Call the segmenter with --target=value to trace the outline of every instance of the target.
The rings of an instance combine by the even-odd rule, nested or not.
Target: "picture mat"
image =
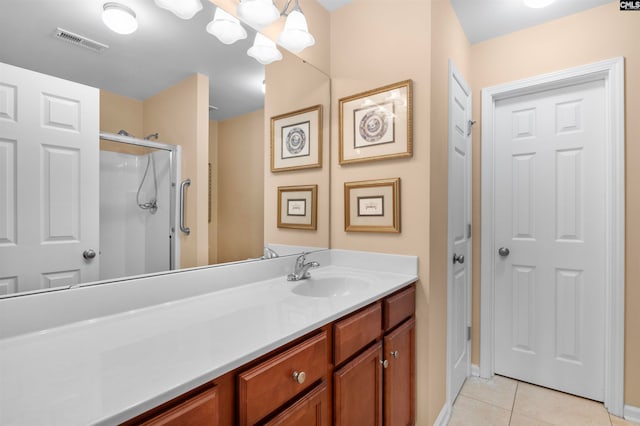
[[[349,191],[350,226],[366,226],[389,227],[393,227],[394,223],[393,217],[394,207],[393,186],[389,185],[377,186],[357,188],[351,188]],[[376,197],[383,196],[384,198],[383,212],[388,212],[383,216],[358,216],[358,197]]]
[[[305,190],[303,191],[283,191],[281,201],[280,199],[282,213],[281,222],[284,224],[312,225],[312,215],[313,205],[312,207],[313,193],[309,190]],[[294,216],[288,215],[288,201],[292,199],[299,200],[305,200],[306,205],[308,206],[305,216]]]

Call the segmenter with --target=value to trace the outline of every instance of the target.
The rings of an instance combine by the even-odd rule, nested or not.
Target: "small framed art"
[[[412,80],[407,80],[343,98],[339,100],[339,163],[344,164],[412,156]]]
[[[400,177],[391,179],[350,182],[344,183],[345,209],[345,231],[366,232],[377,232],[400,233]]]
[[[305,186],[290,186],[278,187],[278,228],[286,228],[316,230],[317,226],[316,222],[317,218],[317,185],[309,185]]]
[[[275,172],[322,167],[322,104],[273,117],[271,119],[271,171]]]

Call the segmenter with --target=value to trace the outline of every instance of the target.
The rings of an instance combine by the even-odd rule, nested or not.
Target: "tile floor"
[[[495,376],[492,380],[486,380],[475,377],[468,378],[454,404],[449,426],[545,426],[549,425],[570,426],[592,425],[597,426],[631,426],[636,424],[608,414],[603,404],[560,392],[499,376]]]

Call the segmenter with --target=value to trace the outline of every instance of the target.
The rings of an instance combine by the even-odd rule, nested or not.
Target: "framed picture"
[[[290,186],[278,187],[278,228],[286,228],[316,230],[317,226],[316,222],[317,218],[317,185],[309,185],[305,186]]]
[[[322,167],[322,104],[273,117],[271,119],[271,171],[275,172]]]
[[[412,80],[404,81],[340,99],[339,104],[339,162],[342,164],[412,156]]]
[[[377,232],[400,233],[400,177],[391,179],[350,182],[344,183],[345,209],[345,231],[366,232]]]

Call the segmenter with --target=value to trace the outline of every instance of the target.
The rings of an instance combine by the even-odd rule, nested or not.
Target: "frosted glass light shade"
[[[315,45],[315,39],[308,31],[307,21],[304,15],[299,10],[293,10],[287,17],[284,28],[278,39],[279,44],[292,52],[297,53],[310,46]]]
[[[248,49],[247,54],[255,59],[260,63],[266,65],[278,60],[282,60],[283,57],[281,53],[277,48],[274,42],[262,34],[261,33],[257,33],[252,47]]]
[[[260,29],[267,26],[279,18],[280,14],[272,0],[241,0],[240,4],[237,7],[237,13],[240,18],[250,25]]]
[[[185,20],[190,19],[203,8],[202,4],[200,0],[155,0],[156,5],[162,8],[166,9],[170,11],[180,18]]]
[[[124,35],[130,34],[136,31],[138,27],[135,12],[127,6],[113,2],[107,2],[103,6],[102,20],[107,27],[116,33]]]
[[[214,15],[214,19],[206,26],[206,31],[218,38],[223,44],[232,44],[239,40],[244,39],[248,36],[246,31],[237,18],[218,7]]]
[[[531,8],[542,8],[548,6],[556,0],[524,0],[525,5]]]

